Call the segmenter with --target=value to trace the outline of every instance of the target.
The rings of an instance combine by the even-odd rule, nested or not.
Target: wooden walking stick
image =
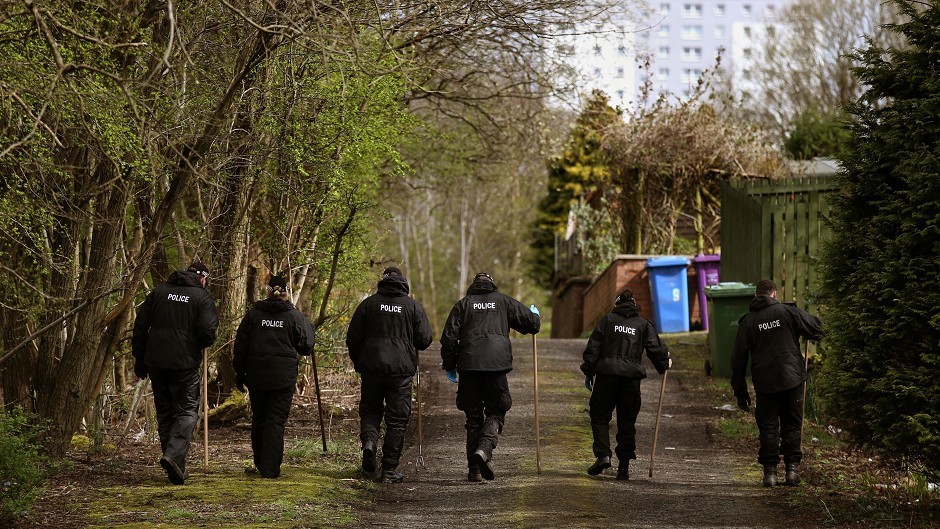
[[[415,377],[416,383],[417,407],[418,441],[418,455],[415,468],[416,473],[418,470],[418,466],[425,467],[425,463],[423,453],[423,436],[422,413],[421,382],[420,369],[420,366]]]
[[[809,340],[807,339],[805,344],[804,365],[804,378],[802,394],[801,426],[800,429],[800,441],[802,446],[803,432],[803,427],[805,420],[805,415],[806,399],[808,383],[808,372],[809,350]]]
[[[203,350],[203,371],[202,375],[203,409],[203,430],[204,452],[204,473],[209,474],[209,453],[208,430],[208,363],[206,351]]]
[[[668,372],[668,370],[663,372],[663,376],[658,407],[655,424],[654,435],[650,457],[649,473],[649,477],[653,478],[653,466],[657,443],[660,420],[661,415]]]
[[[534,404],[535,426],[535,436],[536,456],[537,474],[541,474],[540,451],[540,426],[539,422],[538,389],[538,367],[537,344],[537,339],[536,334],[533,334],[533,367],[534,389]]]
[[[327,452],[327,442],[323,414],[321,396],[321,392],[318,377],[318,372],[316,356],[316,350],[312,351],[310,356],[312,361],[313,372],[315,384],[315,390],[317,402],[319,420],[319,424],[321,429],[322,447],[323,452]]]

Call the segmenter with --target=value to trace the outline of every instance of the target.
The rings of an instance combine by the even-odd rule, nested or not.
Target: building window
[[[670,29],[669,25],[660,25],[657,32],[657,36],[662,37],[668,37]]]
[[[743,48],[742,52],[742,56],[746,59],[751,59],[752,57],[752,48],[748,47],[749,48]]]
[[[692,83],[696,83],[702,75],[702,70],[697,68],[684,68],[681,81],[687,84]]]
[[[626,54],[626,50],[624,45],[619,45],[617,51],[618,51],[618,55],[623,56],[627,55]]]
[[[683,50],[682,61],[697,61],[701,60],[702,56],[702,49],[699,47],[684,47]]]
[[[682,40],[701,40],[702,36],[702,25],[684,25],[682,32]]]
[[[687,3],[683,5],[683,11],[682,16],[688,18],[702,18],[702,4]]]
[[[601,78],[602,74],[602,72],[600,68],[594,68],[594,74],[595,78]]]
[[[658,50],[657,58],[662,59],[668,59],[670,50],[668,46],[661,46]]]
[[[743,16],[748,17],[752,16],[752,8],[751,4],[743,4],[742,8]]]
[[[750,26],[744,26],[743,30],[745,38],[751,39],[753,35],[752,27]]]
[[[658,71],[657,79],[660,80],[667,80],[669,76],[669,69],[667,68],[660,68]]]
[[[659,6],[659,10],[660,14],[664,15],[668,15],[670,11],[670,4],[666,2],[661,2]]]
[[[765,18],[774,18],[774,17],[776,13],[776,6],[773,4],[769,4],[765,6],[764,10],[764,14]]]
[[[600,45],[595,45],[594,48],[594,55],[597,56],[601,56],[601,49]]]
[[[721,3],[715,5],[715,15],[721,17],[725,16],[725,4]]]
[[[725,28],[726,27],[722,25],[718,25],[717,27],[716,25],[714,32],[714,36],[717,38],[724,38],[726,34]]]
[[[617,68],[616,73],[616,77],[619,78],[623,78],[624,76],[624,68],[620,67],[622,68]]]

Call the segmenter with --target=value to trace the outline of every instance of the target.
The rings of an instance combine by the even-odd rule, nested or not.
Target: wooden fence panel
[[[794,302],[804,308],[813,309],[818,278],[817,268],[820,245],[829,238],[827,194],[835,190],[835,180],[828,176],[771,180],[729,181],[722,188],[722,224],[721,228],[722,250],[722,281],[737,281],[755,283],[762,278],[770,278],[778,283],[781,301]]]

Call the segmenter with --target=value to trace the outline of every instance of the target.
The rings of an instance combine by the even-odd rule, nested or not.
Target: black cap
[[[484,272],[480,272],[475,275],[473,281],[476,281],[480,279],[486,280],[494,284],[495,284],[495,282],[493,278],[490,274]]]
[[[209,269],[206,265],[199,261],[193,261],[187,269],[187,271],[198,274],[204,277],[208,277],[210,273]]]
[[[626,302],[630,301],[634,301],[634,296],[632,290],[628,288],[624,288],[615,300],[615,305],[619,305]]]
[[[282,276],[277,276],[275,275],[270,278],[268,282],[268,289],[272,292],[287,292],[287,284],[286,279]]]
[[[392,266],[386,268],[383,272],[382,277],[396,276],[402,276],[401,270],[396,267]]]

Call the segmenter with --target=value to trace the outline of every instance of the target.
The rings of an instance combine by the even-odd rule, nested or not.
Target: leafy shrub
[[[40,492],[45,476],[45,457],[40,453],[38,441],[42,434],[41,428],[37,428],[26,414],[18,408],[10,412],[0,411],[0,522],[6,523],[29,510]]]

